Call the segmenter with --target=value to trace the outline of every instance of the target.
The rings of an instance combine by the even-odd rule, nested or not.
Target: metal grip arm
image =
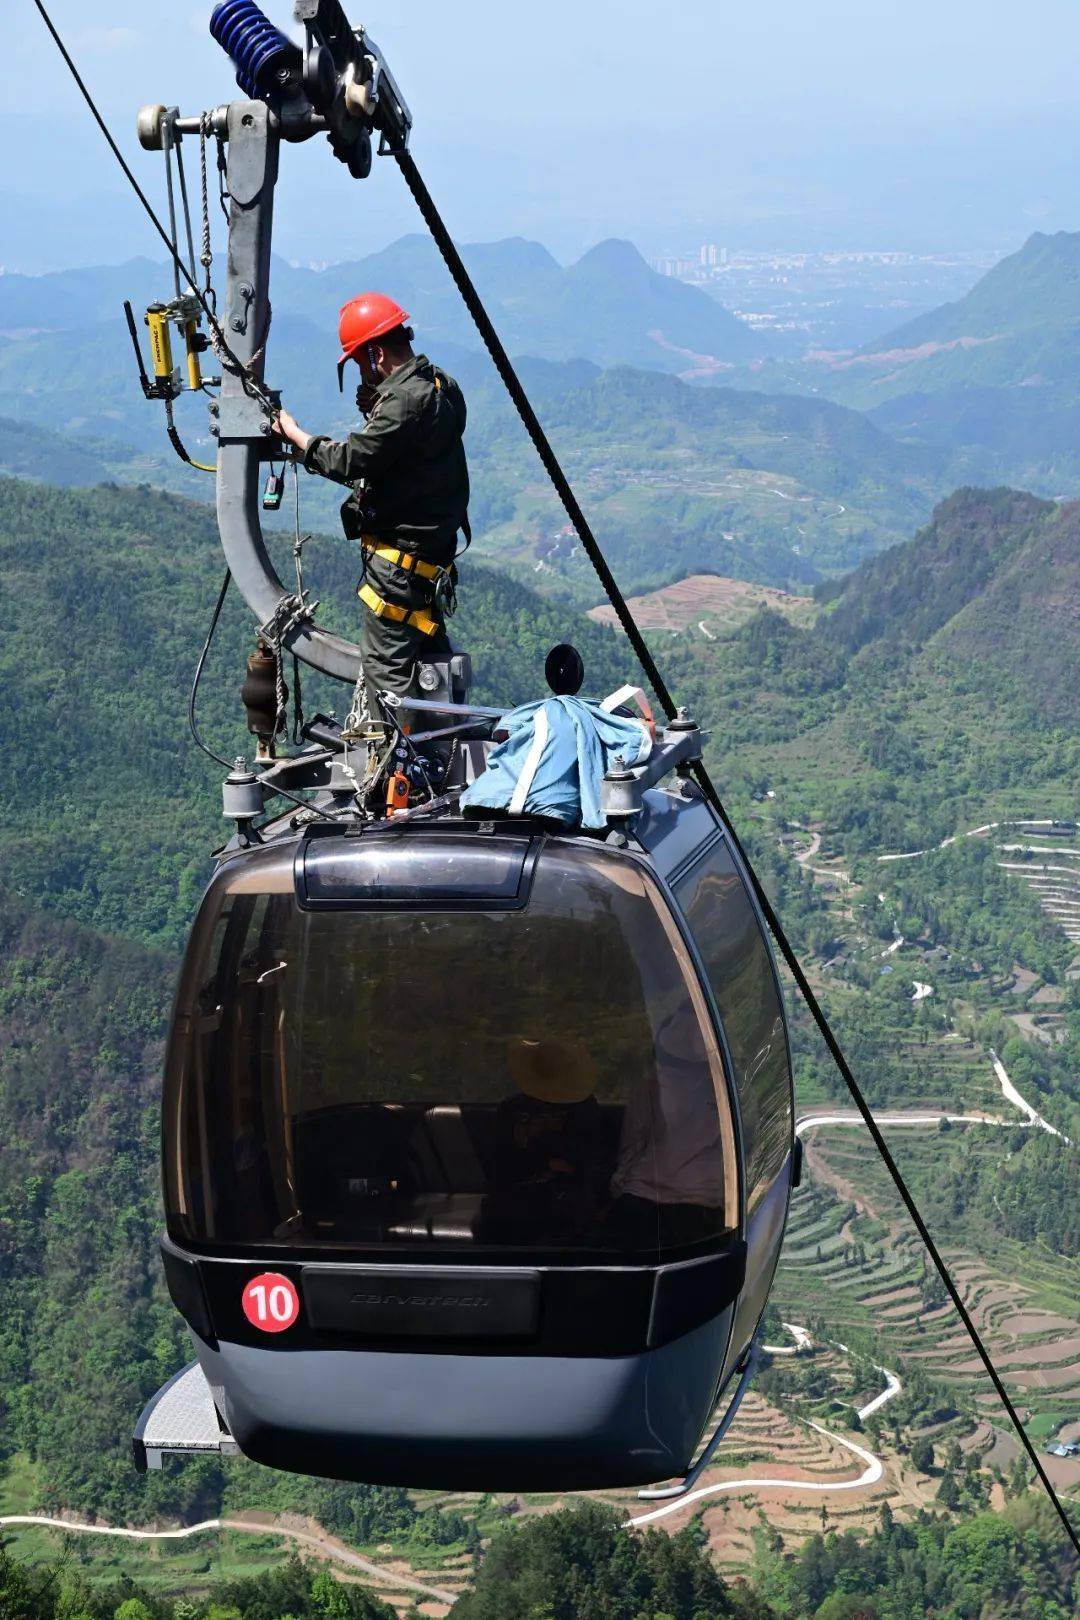
[[[231,196],[224,324],[226,339],[235,358],[261,380],[270,318],[269,281],[274,187],[277,179],[279,137],[274,117],[264,102],[234,102],[228,108],[228,189]],[[261,625],[269,621],[287,590],[269,557],[261,527],[259,499],[260,467],[275,449],[265,411],[257,398],[247,391],[243,372],[224,364],[218,411],[217,516],[222,546],[236,585]],[[333,677],[355,682],[361,665],[356,645],[311,624],[302,624],[285,636],[285,647],[309,665]]]

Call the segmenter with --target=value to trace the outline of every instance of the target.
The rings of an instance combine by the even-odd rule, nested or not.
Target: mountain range
[[[565,269],[539,244],[513,240],[467,248],[472,268],[610,553],[631,590],[649,589],[704,569],[786,588],[804,588],[905,537],[949,490],[965,483],[1009,483],[1051,498],[1080,493],[1080,234],[1037,235],[995,267],[965,297],[905,325],[855,354],[762,359],[759,336],[702,291],[654,273],[629,243],[605,242]],[[565,590],[586,607],[596,601],[590,574],[562,531],[566,527],[430,242],[414,235],[367,259],[318,271],[276,265],[269,373],[304,426],[341,435],[356,424],[355,410],[335,391],[333,330],[339,301],[364,281],[393,285],[421,322],[421,339],[467,388],[477,547],[524,577],[538,570],[548,591]],[[0,413],[10,424],[0,438],[0,470],[69,484],[111,479],[195,491],[197,477],[173,460],[163,441],[161,410],[142,401],[118,307],[125,294],[142,303],[163,291],[164,272],[146,259],[41,277],[0,276]],[[201,400],[177,405],[182,434],[200,460],[214,457]],[[305,522],[334,527],[336,492],[313,481],[305,486]],[[703,352],[731,357],[704,385],[693,358]]]
[[[955,481],[1008,481],[1051,496],[1080,493],[1080,233],[1033,234],[1019,250],[1000,261],[963,297],[895,328],[854,353],[812,354],[799,361],[780,360],[736,376],[739,385],[822,395],[868,414],[878,426],[904,440],[926,444],[949,454]]]
[[[771,343],[701,290],[655,272],[630,242],[613,239],[602,242],[565,268],[539,243],[519,239],[461,246],[462,256],[510,352],[557,360],[583,357],[605,366],[629,364],[677,373],[703,354],[722,365],[768,354]],[[328,373],[332,373],[338,310],[347,299],[369,286],[388,290],[411,314],[421,349],[482,348],[461,298],[430,238],[409,234],[377,254],[314,271],[276,258],[271,272],[274,316],[309,324],[309,356],[325,352]],[[117,322],[125,297],[138,309],[170,295],[173,276],[164,266],[139,258],[128,263],[33,276],[0,274],[0,334],[72,331]]]

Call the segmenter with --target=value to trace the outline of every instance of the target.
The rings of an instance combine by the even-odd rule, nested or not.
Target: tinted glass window
[[[186,965],[166,1092],[166,1178],[171,1232],[202,1243],[412,1249],[653,1256],[707,1251],[726,1238],[735,1210],[726,1083],[700,989],[661,894],[639,867],[599,852],[550,845],[540,856],[527,909],[512,911],[301,911],[291,892],[252,893],[258,862],[210,896]]]
[[[747,1206],[751,1211],[781,1169],[791,1146],[792,1116],[791,1079],[782,1007],[767,947],[748,896],[725,843],[719,843],[676,885],[676,892],[701,953],[725,1030],[735,1072],[747,1163]]]

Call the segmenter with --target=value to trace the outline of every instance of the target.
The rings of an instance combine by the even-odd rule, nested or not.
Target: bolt
[[[232,330],[237,333],[242,333],[245,327],[245,323],[243,318],[235,315],[231,320],[230,325]]]

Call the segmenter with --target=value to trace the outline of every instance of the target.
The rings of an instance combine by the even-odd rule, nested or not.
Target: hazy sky
[[[1013,247],[1033,229],[1071,228],[1080,222],[1080,116],[1075,81],[1080,39],[1079,0],[667,0],[548,0],[534,8],[491,0],[354,0],[351,8],[385,50],[417,118],[414,151],[457,236],[466,240],[527,233],[568,258],[605,235],[627,235],[651,252],[712,238],[736,246]],[[0,263],[17,269],[115,259],[153,247],[29,0],[8,1],[1,116]],[[211,7],[186,0],[52,0],[52,15],[147,185],[160,187],[159,159],[139,151],[132,135],[135,110],[144,101],[176,102],[189,113],[237,94],[229,63],[205,30]],[[378,164],[375,180],[357,187],[317,140],[285,154],[277,243],[293,259],[355,257],[418,225],[393,164]],[[291,0],[264,6],[279,26],[291,26]]]

